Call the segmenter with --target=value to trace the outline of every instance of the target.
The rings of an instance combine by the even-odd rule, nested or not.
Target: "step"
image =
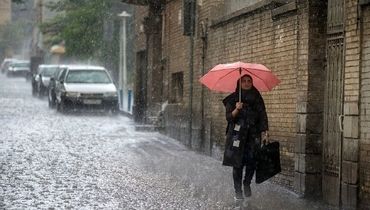
[[[159,131],[159,127],[154,125],[146,124],[144,125],[135,125],[135,131],[150,132],[154,132]]]

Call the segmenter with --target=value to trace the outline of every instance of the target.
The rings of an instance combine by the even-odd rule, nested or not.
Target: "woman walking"
[[[223,165],[229,166],[233,166],[233,179],[236,199],[243,199],[243,190],[245,197],[251,197],[251,191],[250,184],[256,167],[255,154],[256,149],[260,147],[261,141],[267,141],[268,121],[263,98],[257,89],[253,85],[252,77],[248,75],[243,75],[238,81],[235,92],[226,97],[223,101],[226,109],[227,133]],[[245,169],[244,179],[243,181],[243,169]]]

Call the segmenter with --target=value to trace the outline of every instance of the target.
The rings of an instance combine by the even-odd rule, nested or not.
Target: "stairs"
[[[161,129],[159,122],[159,118],[157,117],[148,117],[147,119],[147,123],[145,124],[137,124],[135,125],[135,129],[136,131],[149,132],[156,132],[160,131],[160,127]]]

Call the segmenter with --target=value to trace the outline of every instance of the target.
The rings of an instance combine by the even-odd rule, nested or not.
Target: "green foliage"
[[[65,41],[66,50],[67,56],[82,59],[97,59],[101,53],[101,51],[105,45],[103,38],[104,30],[104,21],[110,17],[110,10],[112,2],[117,0],[60,0],[47,6],[53,10],[61,12],[60,14],[50,21],[41,25],[41,30],[51,37],[49,41],[53,44],[61,40]]]

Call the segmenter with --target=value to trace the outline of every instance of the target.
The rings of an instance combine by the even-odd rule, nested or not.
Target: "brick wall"
[[[6,23],[11,21],[11,0],[0,0],[0,26],[5,24]]]
[[[144,31],[144,26],[143,21],[144,23],[144,16],[145,18],[148,14],[148,7],[146,6],[135,6],[134,18],[135,24],[135,52],[136,52],[147,49],[146,48],[146,39]]]
[[[191,38],[182,35],[182,0],[170,0],[162,13],[162,55],[156,55],[162,59],[163,71],[162,102],[168,101],[171,95],[171,73],[184,72],[184,89],[183,100],[178,103],[169,103],[164,112],[165,130],[170,136],[221,160],[225,138],[225,110],[221,102],[227,94],[214,93],[205,88],[198,82],[199,78],[216,64],[237,61],[263,63],[273,71],[282,81],[280,85],[272,91],[263,94],[268,113],[271,138],[281,142],[281,158],[283,171],[273,180],[303,193],[320,189],[322,128],[323,87],[325,75],[324,66],[326,32],[325,29],[326,1],[317,1],[299,0],[280,7],[273,5],[274,1],[261,0],[258,5],[266,5],[262,7],[253,6],[243,9],[245,13],[222,15],[225,8],[223,0],[207,0],[197,1],[196,33],[194,38],[193,65],[191,70],[189,49]],[[368,5],[359,8],[356,0],[345,1],[345,47],[344,116],[342,179],[342,202],[344,207],[357,208],[357,191],[363,206],[369,205],[370,195],[370,127],[369,114],[370,88],[369,84],[370,78],[369,64],[370,56],[370,10]],[[188,142],[189,132],[189,112],[190,86],[189,70],[193,71],[192,124],[192,142]],[[145,49],[145,38],[139,34],[136,49]],[[142,8],[137,10],[140,18],[148,13]],[[153,69],[149,61],[148,72]],[[358,22],[360,18],[362,14],[362,24]]]
[[[201,22],[208,23],[208,37],[205,62],[205,73],[216,64],[222,63],[238,61],[262,63],[271,69],[282,81],[280,85],[271,92],[263,93],[268,113],[271,137],[281,143],[281,158],[283,170],[281,174],[274,180],[291,188],[293,187],[294,167],[294,148],[296,136],[297,100],[297,89],[298,83],[307,93],[307,73],[308,69],[307,50],[308,50],[307,43],[308,36],[302,32],[308,28],[308,21],[303,21],[298,24],[299,19],[294,12],[275,17],[271,17],[271,10],[257,10],[247,15],[229,20],[223,21],[212,19],[212,14],[217,13],[213,10],[219,11],[221,2],[217,1],[203,1],[203,5],[198,5],[199,16],[198,23],[198,28]],[[210,133],[211,133],[212,144],[222,148],[225,140],[225,110],[221,102],[227,94],[218,94],[205,89],[204,99],[205,103],[205,119],[210,120],[212,125]],[[197,46],[196,57],[195,78],[199,80],[202,70],[202,53],[201,46]],[[213,157],[221,158],[222,153],[222,149],[214,148],[212,152]],[[195,85],[194,94],[201,93],[202,86],[194,81]],[[301,61],[297,56],[299,50],[301,50]],[[300,81],[298,81],[298,72],[307,72],[299,76]],[[302,71],[298,71],[298,68],[306,68]],[[201,107],[199,103],[194,106]]]
[[[314,1],[308,2],[300,1],[298,13],[298,46],[298,61],[299,65],[297,69],[297,104],[296,108],[297,114],[297,137],[295,143],[295,164],[294,189],[303,194],[309,196],[315,196],[320,197],[321,193],[321,164],[323,115],[325,80],[325,74],[324,67],[326,50],[325,46],[326,42],[326,21],[327,3],[324,1]]]
[[[165,111],[165,130],[168,135],[179,140],[185,144],[190,146],[189,137],[189,113],[188,109],[189,99],[189,70],[190,68],[189,64],[190,42],[189,37],[183,35],[183,0],[174,0],[167,3],[165,9],[162,14],[163,20],[163,41],[162,45],[163,51],[163,58],[165,59],[164,76],[163,82],[165,83],[164,87],[165,91],[163,100],[170,102]],[[174,73],[182,73],[183,75],[183,95],[182,100],[174,102],[171,101],[174,94],[172,90],[174,89],[172,81],[172,77]]]
[[[370,6],[366,6],[362,11],[363,19],[362,25],[363,29],[362,34],[362,51],[361,82],[361,89],[360,93],[361,97],[360,110],[360,128],[361,132],[360,137],[360,192],[360,200],[363,206],[369,208],[370,206]]]

